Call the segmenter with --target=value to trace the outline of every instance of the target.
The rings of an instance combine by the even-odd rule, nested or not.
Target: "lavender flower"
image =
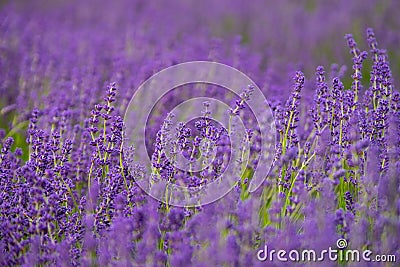
[[[314,249],[321,251],[335,244],[337,238],[345,238],[352,249],[369,249],[376,253],[399,255],[399,193],[400,95],[396,89],[398,78],[398,1],[381,2],[377,13],[375,1],[368,0],[358,3],[339,0],[335,5],[256,1],[251,5],[221,2],[188,5],[124,1],[117,4],[104,1],[95,4],[71,2],[44,6],[34,2],[22,6],[10,2],[1,6],[0,40],[0,222],[0,266],[86,266],[90,265],[141,266],[258,266],[257,252],[265,244],[274,249]],[[217,202],[201,206],[175,207],[148,197],[136,183],[146,175],[144,166],[135,161],[136,148],[125,148],[123,115],[135,89],[153,74],[167,67],[182,62],[208,59],[231,65],[253,78],[268,98],[275,115],[278,143],[274,155],[257,155],[265,143],[248,106],[252,101],[254,86],[249,84],[238,97],[214,85],[185,85],[164,96],[155,106],[146,126],[146,143],[151,162],[153,184],[161,180],[187,187],[192,196],[219,179],[230,162],[231,132],[214,120],[210,102],[198,107],[203,112],[200,118],[178,124],[177,135],[167,140],[173,124],[171,111],[175,105],[193,97],[206,96],[231,104],[230,117],[244,120],[246,132],[239,141],[243,156],[235,162],[235,188]],[[351,35],[345,35],[352,59],[352,67],[331,62],[346,62],[340,33],[371,22],[375,25],[377,36],[370,27],[366,32],[367,54]],[[255,168],[266,157],[275,157],[275,163],[262,186],[252,194],[247,190]],[[174,164],[179,152],[188,161],[189,168],[182,170]],[[250,164],[241,171],[248,150]],[[308,75],[315,70],[316,82],[309,82]],[[201,170],[191,168],[200,159]],[[326,266],[343,263],[323,261]],[[332,66],[328,74],[322,66]],[[294,83],[287,77],[294,74]]]

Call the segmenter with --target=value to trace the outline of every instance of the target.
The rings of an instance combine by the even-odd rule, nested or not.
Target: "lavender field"
[[[400,79],[400,0],[329,1],[302,0],[262,1],[185,1],[181,0],[163,1],[54,1],[37,0],[33,1],[0,1],[0,266],[373,266],[400,266],[400,94],[398,90]],[[192,61],[220,63],[248,76],[253,82],[231,90],[212,83],[182,84],[155,100],[157,82],[140,95],[141,85],[169,67]],[[137,114],[148,106],[152,107],[143,123]],[[215,188],[224,183],[229,185],[222,193]],[[205,191],[213,193],[212,200],[202,195]],[[228,127],[224,125],[218,114],[228,119]],[[182,188],[180,199],[172,188]]]

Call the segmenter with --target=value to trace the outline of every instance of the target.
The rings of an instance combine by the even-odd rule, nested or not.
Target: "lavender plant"
[[[334,246],[339,238],[347,240],[349,249],[370,250],[375,254],[394,255],[399,259],[400,173],[400,95],[395,86],[399,73],[396,28],[400,23],[393,14],[398,6],[397,0],[380,4],[366,0],[363,6],[343,1],[338,8],[349,15],[338,26],[330,11],[332,6],[306,1],[297,7],[289,0],[287,11],[299,28],[289,27],[288,33],[298,45],[278,37],[287,28],[274,12],[259,15],[272,4],[256,1],[253,7],[245,6],[216,4],[207,17],[215,27],[201,24],[206,13],[201,3],[191,19],[171,20],[172,11],[183,14],[192,9],[178,1],[171,4],[133,2],[110,8],[108,1],[100,5],[59,3],[63,8],[33,4],[25,6],[9,3],[2,6],[0,30],[0,94],[0,179],[0,266],[261,266],[265,264],[257,259],[257,251],[266,244],[277,249],[313,249],[320,251]],[[210,85],[170,93],[157,105],[149,120],[146,144],[151,158],[151,183],[162,180],[189,188],[194,195],[220,178],[231,158],[229,137],[234,127],[226,129],[213,119],[212,106],[208,101],[198,107],[203,115],[193,121],[178,123],[178,129],[171,129],[174,117],[170,108],[186,99],[203,94],[231,104],[227,114],[232,118],[240,118],[245,122],[246,132],[241,138],[239,159],[234,162],[237,172],[234,189],[216,202],[206,205],[176,207],[149,197],[136,182],[145,176],[144,166],[135,161],[135,147],[125,152],[123,115],[135,88],[154,73],[174,64],[194,59],[220,61],[231,65],[253,76],[270,102],[276,125],[276,147],[273,166],[261,187],[253,193],[248,188],[258,164],[264,164],[257,155],[261,150],[261,134],[249,105],[254,88],[250,84],[239,96]],[[331,46],[323,42],[325,34],[337,35],[350,28],[352,16],[366,23],[363,13],[367,12],[388,50],[382,49],[373,30],[366,28],[366,52],[356,42],[360,35],[347,35]],[[332,261],[325,259],[324,266],[366,266],[366,262]],[[280,22],[271,32],[273,39],[258,33],[263,22],[271,28],[270,21]],[[332,60],[345,64],[341,50],[347,42],[352,66],[330,64]],[[190,163],[187,170],[180,170],[175,164],[179,153]],[[390,24],[380,23],[377,9],[392,20]],[[308,78],[316,61],[324,63],[315,69],[315,78]],[[318,54],[325,45],[332,58]],[[322,16],[327,22],[324,28],[315,26]],[[199,159],[203,169],[197,170],[194,163]],[[287,266],[284,262],[273,262],[276,266]],[[369,266],[390,266],[374,262]],[[168,140],[172,130],[178,133]],[[303,19],[312,14],[310,23]],[[294,79],[287,79],[287,69]],[[313,262],[299,262],[309,267]],[[277,9],[287,8],[279,2]],[[200,34],[189,34],[195,28]],[[170,140],[174,146],[165,149]]]

